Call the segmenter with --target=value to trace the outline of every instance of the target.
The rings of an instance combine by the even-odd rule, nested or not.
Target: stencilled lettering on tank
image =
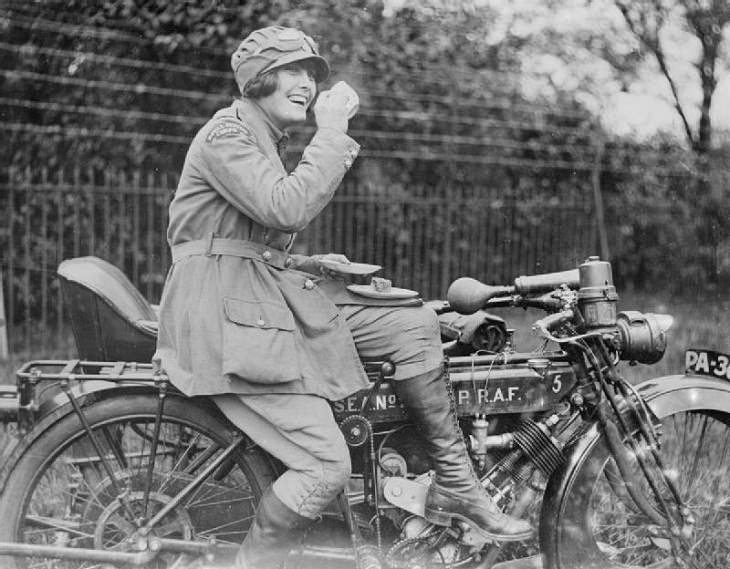
[[[476,389],[476,399],[478,404],[500,403],[518,401],[522,399],[521,394],[521,386],[512,385],[510,386],[503,386],[494,388],[493,390],[481,388]],[[457,402],[460,405],[468,404],[473,402],[475,389],[460,389],[455,393]]]

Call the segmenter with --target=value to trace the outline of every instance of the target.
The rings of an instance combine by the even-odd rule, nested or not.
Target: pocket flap
[[[292,314],[286,304],[267,301],[252,301],[225,297],[224,302],[224,311],[227,318],[237,324],[265,329],[271,328],[290,331],[295,330],[295,322]]]

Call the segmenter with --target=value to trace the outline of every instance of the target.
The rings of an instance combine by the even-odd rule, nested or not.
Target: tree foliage
[[[681,121],[687,142],[698,157],[707,157],[712,147],[712,127],[710,113],[718,80],[717,76],[724,34],[730,27],[730,4],[725,0],[640,0],[636,1],[614,0],[628,27],[639,41],[643,49],[655,59],[662,75],[669,85],[674,107]],[[688,103],[681,99],[676,75],[670,65],[663,33],[673,17],[680,18],[682,27],[694,37],[699,47],[694,66],[697,72],[701,93],[698,124],[693,126],[687,110]]]
[[[418,170],[426,180],[444,167],[434,161],[467,155],[475,163],[488,152],[491,163],[535,155],[535,149],[511,149],[507,144],[487,146],[489,139],[541,142],[549,124],[583,127],[582,117],[560,116],[560,109],[525,108],[518,75],[509,72],[517,69],[519,49],[509,38],[497,44],[484,41],[493,15],[488,9],[454,9],[444,12],[439,2],[404,8],[389,17],[379,0],[305,2],[294,0],[243,3],[146,0],[91,2],[71,1],[61,10],[58,2],[19,5],[6,21],[10,42],[22,48],[12,53],[6,68],[21,72],[11,73],[3,85],[10,98],[47,103],[44,107],[13,108],[7,113],[13,122],[73,129],[78,136],[20,130],[14,134],[5,162],[19,166],[41,163],[56,167],[76,159],[95,166],[180,168],[185,144],[202,122],[237,93],[228,65],[229,54],[246,34],[258,27],[274,23],[299,26],[315,37],[333,64],[333,80],[346,79],[361,93],[363,111],[350,126],[376,157],[398,152],[408,164],[420,162]],[[395,164],[383,175],[401,177],[416,170]],[[477,176],[479,167],[466,164],[449,172]],[[580,110],[573,100],[563,102],[568,111]],[[535,128],[513,128],[516,119]],[[124,139],[118,133],[138,134]]]
[[[697,164],[689,163],[690,175],[675,175],[687,160],[675,159],[656,164],[656,156],[675,156],[671,143],[637,143],[612,137],[590,111],[597,111],[585,93],[589,86],[596,97],[605,87],[604,75],[590,80],[598,56],[615,71],[610,80],[628,85],[637,75],[645,51],[635,49],[615,27],[603,34],[568,24],[540,26],[558,4],[589,4],[597,0],[545,0],[541,3],[527,2],[529,15],[504,18],[505,4],[432,0],[417,3],[374,0],[270,0],[266,2],[221,0],[125,0],[24,2],[11,0],[0,14],[3,31],[2,117],[6,142],[0,149],[1,162],[19,172],[45,167],[50,175],[79,166],[89,172],[152,170],[178,173],[189,141],[204,121],[238,94],[229,65],[229,54],[251,30],[274,23],[300,27],[316,38],[334,68],[331,83],[342,78],[352,84],[361,95],[361,110],[349,128],[363,149],[349,177],[364,193],[424,199],[423,188],[443,197],[454,185],[497,190],[526,210],[536,210],[534,203],[520,203],[526,188],[540,188],[542,199],[552,202],[591,191],[592,169],[603,170],[602,183],[616,223],[611,226],[616,260],[637,284],[678,269],[686,260],[660,253],[703,225],[686,214],[696,203],[682,189],[697,180]],[[699,8],[687,12],[698,29],[716,33],[706,16],[717,3],[680,1]],[[406,248],[411,237],[402,228],[403,212],[393,212],[393,222],[377,228]],[[648,216],[652,205],[664,199],[677,206],[669,212],[690,225],[667,228],[667,215]],[[624,2],[630,20],[642,23],[638,10],[670,1]],[[704,257],[715,255],[722,234],[715,232],[705,244]],[[716,216],[724,209],[723,194],[713,187],[711,208]],[[293,160],[312,129],[295,132]],[[645,20],[652,31],[665,20]],[[476,224],[479,211],[463,213]],[[433,222],[432,231],[454,232]],[[690,129],[699,141],[704,126]],[[519,240],[517,234],[503,237],[507,243]]]
[[[713,127],[711,119],[711,112],[717,86],[719,67],[721,63],[721,48],[725,34],[730,31],[730,4],[725,0],[642,0],[636,1],[614,0],[632,34],[637,38],[641,46],[656,62],[661,74],[668,84],[674,108],[681,121],[687,144],[694,154],[694,165],[699,175],[688,185],[695,188],[693,203],[699,202],[699,215],[704,221],[696,226],[696,256],[704,262],[705,274],[710,281],[716,282],[721,269],[717,246],[728,238],[726,223],[728,211],[726,189],[723,196],[713,188],[713,169],[717,166],[711,159],[713,148]],[[670,23],[678,20],[683,31],[692,37],[697,48],[693,63],[699,88],[698,118],[695,125],[690,117],[691,104],[681,97],[677,74],[670,64],[665,37],[666,29]]]

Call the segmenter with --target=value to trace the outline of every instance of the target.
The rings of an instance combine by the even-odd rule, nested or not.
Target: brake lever
[[[554,336],[551,334],[551,330],[573,319],[575,312],[571,309],[568,309],[549,315],[535,322],[532,327],[532,331],[539,337],[549,340],[555,340]]]
[[[564,307],[563,301],[559,298],[555,297],[554,292],[536,297],[515,296],[513,300],[513,305],[518,307],[527,308],[536,308],[544,310],[548,312],[556,312],[560,310]]]

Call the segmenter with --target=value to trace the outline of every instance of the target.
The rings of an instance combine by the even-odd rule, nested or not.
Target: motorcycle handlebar
[[[514,286],[517,293],[522,294],[529,294],[554,290],[564,284],[573,289],[579,288],[580,284],[580,274],[578,269],[527,276],[521,276],[515,279]]]
[[[523,295],[547,292],[555,289],[565,284],[570,288],[578,288],[580,283],[579,269],[528,276],[521,276],[515,279],[513,286],[496,286],[488,285],[469,277],[463,277],[456,280],[451,284],[447,292],[447,299],[452,309],[463,314],[471,314],[484,307],[490,299],[501,296],[506,296],[518,294]]]
[[[499,296],[513,295],[515,291],[514,287],[504,286],[495,286],[487,285],[475,279],[468,277],[463,277],[454,281],[450,286],[447,292],[447,300],[453,310],[462,314],[471,314],[482,308],[492,298]]]

